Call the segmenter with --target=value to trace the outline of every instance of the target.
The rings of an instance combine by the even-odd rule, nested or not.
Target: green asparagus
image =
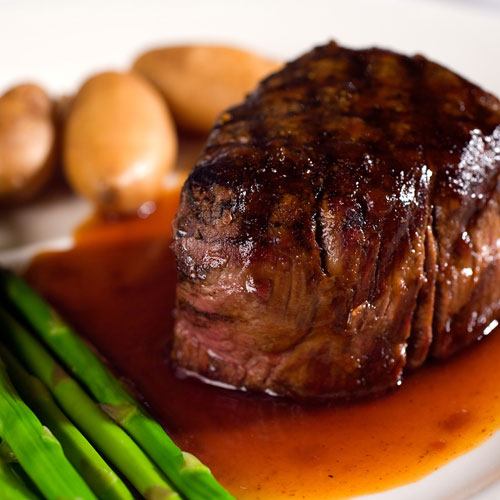
[[[143,409],[128,393],[87,345],[56,312],[22,279],[7,271],[0,271],[0,290],[38,335],[64,362],[69,370],[81,381],[113,419],[127,431],[167,476],[179,491],[190,500],[221,499],[225,500],[235,498],[219,484],[206,466],[193,456],[180,450],[157,422],[148,415]]]
[[[61,444],[66,455],[75,468],[79,471],[83,478],[99,498],[105,500],[133,500],[133,496],[118,476],[106,463],[88,441],[58,407],[47,388],[40,380],[28,373],[12,353],[0,343],[0,355],[6,364],[8,373],[22,398],[39,417],[45,425],[49,427]]]
[[[47,428],[43,427],[39,420],[21,399],[15,390],[9,378],[3,362],[0,358],[0,436],[12,450],[20,464],[44,496],[49,500],[59,498],[75,498],[93,500],[95,496],[64,455],[60,444]]]
[[[64,370],[50,355],[40,343],[6,311],[0,306],[0,327],[7,343],[12,346],[29,370],[45,384],[65,412],[101,451],[129,480],[145,499],[180,499],[179,495],[173,491],[156,467],[129,436],[99,408],[80,386]]]
[[[2,493],[2,498],[5,500],[36,500],[37,496],[25,485],[21,478],[18,477],[13,469],[12,469],[10,461],[0,453],[0,490]]]
[[[0,461],[2,461],[9,465],[12,471],[19,479],[25,486],[28,490],[35,494],[39,495],[39,493],[36,486],[20,465],[15,455],[11,449],[5,441],[0,441]]]

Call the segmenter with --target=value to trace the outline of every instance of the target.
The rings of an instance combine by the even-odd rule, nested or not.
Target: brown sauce
[[[207,386],[195,380],[181,380],[175,377],[168,363],[168,345],[172,330],[175,286],[175,266],[169,246],[171,222],[177,204],[178,190],[172,190],[159,205],[157,212],[148,218],[110,222],[93,221],[78,232],[74,249],[60,253],[49,253],[37,256],[28,272],[28,278],[99,350],[124,377],[133,382],[136,390],[182,448],[192,452],[210,466],[222,483],[241,499],[317,498],[326,499],[380,491],[417,480],[490,437],[500,426],[500,334],[492,335],[465,353],[445,363],[429,365],[407,378],[401,388],[382,398],[349,405],[305,407],[283,400],[234,392]]]

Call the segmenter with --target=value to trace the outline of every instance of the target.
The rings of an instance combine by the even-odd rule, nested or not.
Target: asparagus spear
[[[26,486],[20,477],[16,475],[14,471],[11,467],[10,461],[0,452],[0,490],[2,493],[2,498],[5,500],[36,500],[37,496]]]
[[[106,463],[88,441],[59,408],[46,387],[40,380],[28,373],[11,352],[10,352],[0,343],[0,355],[6,364],[8,373],[13,381],[16,388],[24,400],[30,407],[52,431],[61,444],[66,455],[75,468],[79,471],[83,478],[99,498],[105,500],[133,500],[133,496],[118,476]]]
[[[8,313],[0,306],[0,326],[7,341],[13,347],[29,369],[46,385],[65,412],[73,421],[116,466],[130,481],[139,492],[147,499],[160,499],[177,500],[181,498],[172,489],[154,465],[130,437],[103,412],[77,383],[53,359],[40,343]]]
[[[25,487],[29,491],[34,495],[38,495],[37,498],[39,498],[40,493],[35,484],[26,473],[19,463],[15,455],[11,449],[5,441],[1,441],[0,437],[0,460],[9,465],[9,467],[13,473]]]
[[[208,468],[192,455],[181,451],[158,423],[147,414],[144,410],[128,393],[87,345],[55,311],[30,287],[22,279],[7,271],[0,271],[0,290],[40,337],[64,362],[70,371],[81,381],[113,419],[127,431],[160,468],[183,495],[190,500],[220,499],[225,500],[234,498],[215,479]]]
[[[13,451],[19,462],[28,475],[47,499],[66,498],[73,498],[93,500],[95,496],[64,455],[60,444],[47,428],[43,427],[39,420],[20,398],[11,383],[2,360],[0,358],[0,435]]]

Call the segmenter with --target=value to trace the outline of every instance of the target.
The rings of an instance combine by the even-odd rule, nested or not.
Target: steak
[[[172,357],[177,366],[185,372],[237,387],[300,398],[349,398],[379,393],[400,384],[405,371],[419,366],[431,357],[445,358],[494,330],[500,318],[500,101],[449,70],[421,56],[409,57],[382,49],[352,50],[330,43],[310,51],[263,81],[243,103],[220,115],[198,163],[184,185],[175,224],[174,248],[178,269],[176,320]]]

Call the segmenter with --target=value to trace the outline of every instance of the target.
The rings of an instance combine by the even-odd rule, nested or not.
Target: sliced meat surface
[[[401,382],[405,369],[416,368],[431,356],[445,357],[482,337],[500,316],[500,103],[496,98],[447,69],[420,56],[408,57],[382,49],[350,50],[332,43],[316,48],[267,78],[242,104],[225,112],[216,124],[201,157],[184,186],[175,225],[174,249],[178,267],[177,304],[173,360],[182,370],[237,387],[300,398],[348,398],[383,392]]]

